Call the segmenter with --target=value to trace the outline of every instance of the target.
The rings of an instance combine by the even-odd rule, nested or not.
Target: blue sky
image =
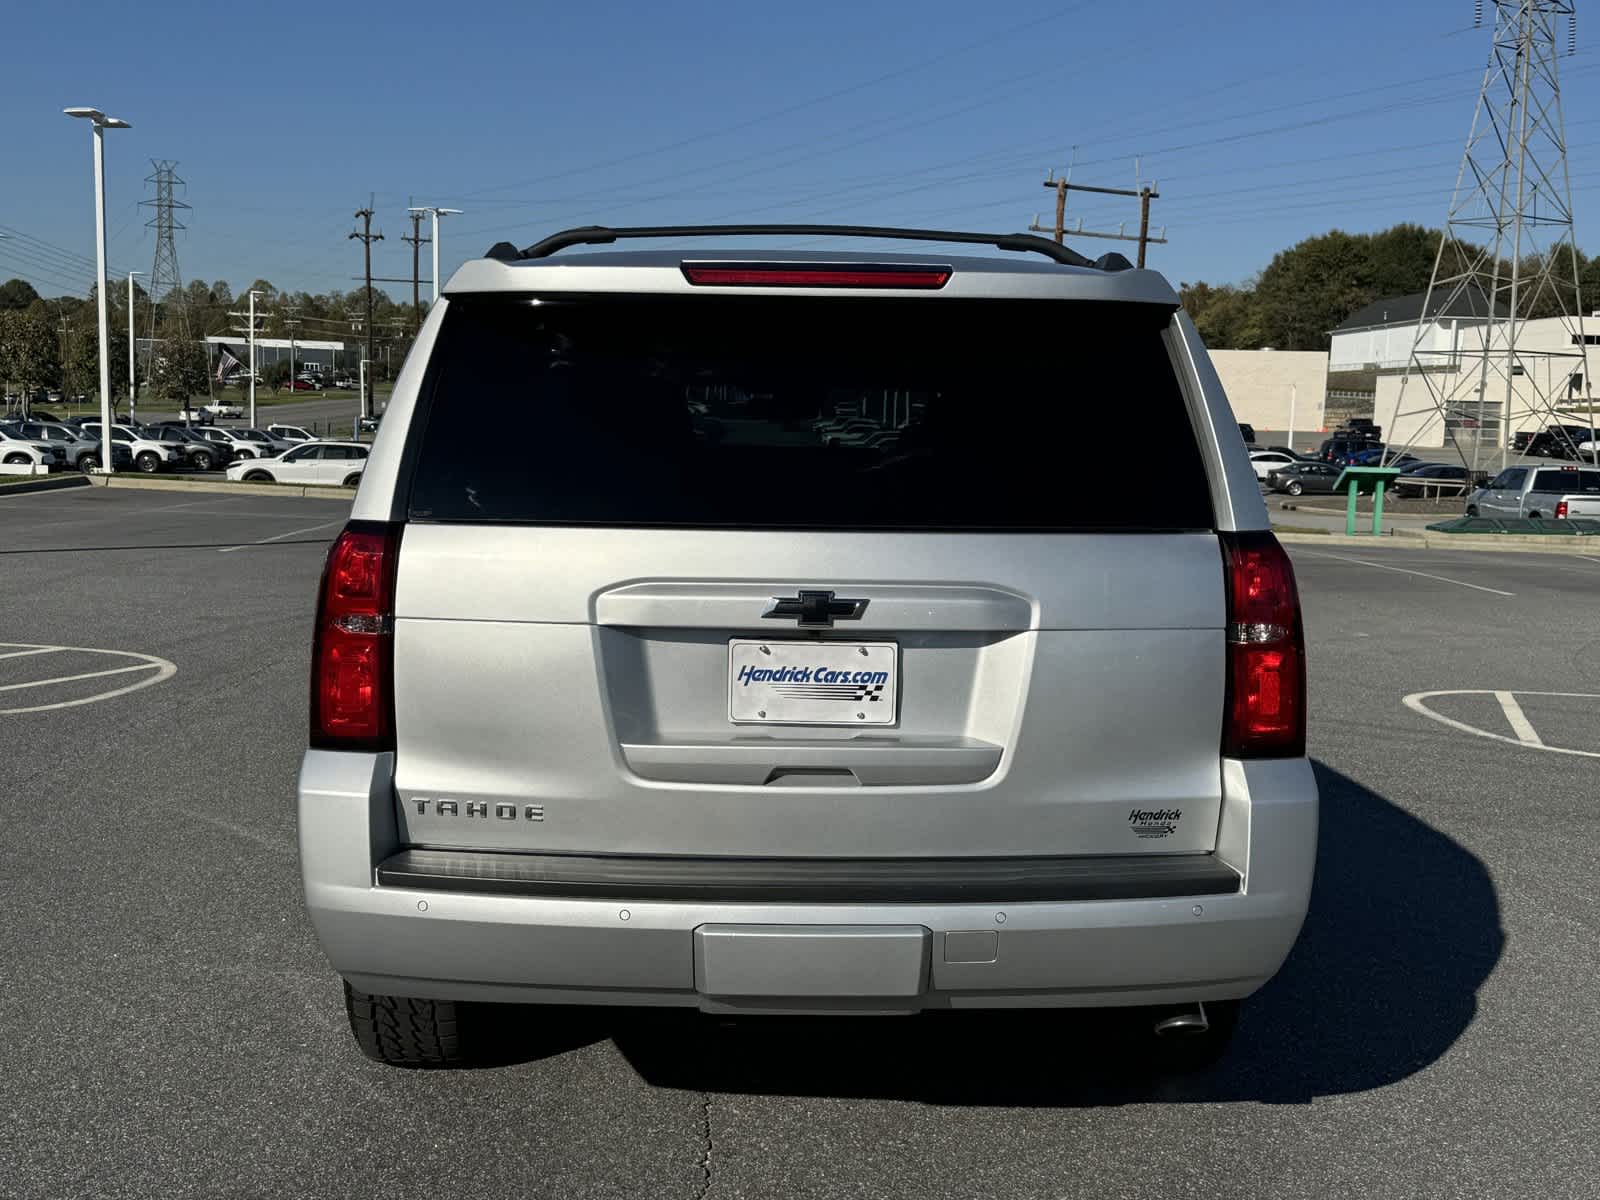
[[[385,241],[374,246],[375,274],[409,277],[407,202],[464,208],[444,224],[444,273],[503,237],[521,245],[568,224],[749,220],[842,221],[1015,231],[1052,204],[1040,180],[1076,157],[1075,181],[1131,187],[1136,162],[1162,191],[1153,212],[1172,240],[1151,250],[1151,264],[1176,280],[1242,281],[1297,239],[1332,227],[1370,231],[1404,220],[1441,223],[1488,47],[1487,30],[1471,31],[1471,0],[1273,6],[1230,0],[1114,4],[1023,0],[997,7],[939,0],[546,4],[542,2],[222,5],[18,4],[7,14],[0,86],[0,230],[26,235],[0,244],[0,278],[22,275],[48,294],[87,290],[94,252],[89,127],[59,114],[65,105],[95,105],[135,125],[107,135],[111,266],[149,271],[154,244],[145,224],[151,158],[177,159],[193,211],[177,246],[184,277],[319,291],[350,288],[362,262],[350,215],[373,195]],[[1580,247],[1599,253],[1600,48],[1580,31],[1579,55],[1562,61]],[[1136,217],[1136,202],[1074,196],[1068,217],[1105,230]],[[1078,247],[1095,255],[1119,243],[1083,240]]]

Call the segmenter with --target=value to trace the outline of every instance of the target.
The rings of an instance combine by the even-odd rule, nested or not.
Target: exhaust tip
[[[1192,1007],[1186,1008],[1166,1016],[1154,1022],[1153,1031],[1157,1037],[1173,1037],[1202,1034],[1210,1031],[1210,1023],[1203,1003],[1197,1003]]]

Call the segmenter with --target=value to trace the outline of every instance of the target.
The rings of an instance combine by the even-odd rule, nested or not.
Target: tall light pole
[[[93,125],[96,222],[99,382],[102,416],[101,471],[110,475],[114,470],[113,431],[110,391],[109,330],[107,292],[106,235],[103,151],[103,131],[107,128],[132,128],[128,122],[107,116],[99,110],[88,107],[71,107],[63,110],[66,115],[90,120]]]
[[[431,215],[433,301],[437,302],[440,295],[439,253],[440,249],[439,218],[445,215],[460,215],[463,210],[428,206],[413,206],[407,210],[416,213],[426,212]]]
[[[255,300],[260,293],[252,289],[249,293],[249,349],[250,353],[249,382],[249,427],[253,430],[256,426],[256,377],[257,365]]]
[[[135,325],[134,310],[135,292],[134,277],[144,272],[129,270],[128,275],[128,332],[129,348],[128,352],[129,414],[130,425],[135,421],[136,386],[135,363]]]

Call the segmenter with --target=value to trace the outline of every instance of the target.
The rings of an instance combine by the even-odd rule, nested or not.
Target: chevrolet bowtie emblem
[[[867,599],[837,599],[832,591],[810,591],[802,590],[794,597],[775,597],[762,616],[767,619],[795,619],[800,628],[829,628],[838,620],[859,620],[868,604]]]

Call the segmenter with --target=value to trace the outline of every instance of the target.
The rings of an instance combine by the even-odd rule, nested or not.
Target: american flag
[[[222,347],[218,366],[214,378],[219,382],[224,381],[227,375],[242,365],[241,360],[232,355],[226,347]]]

